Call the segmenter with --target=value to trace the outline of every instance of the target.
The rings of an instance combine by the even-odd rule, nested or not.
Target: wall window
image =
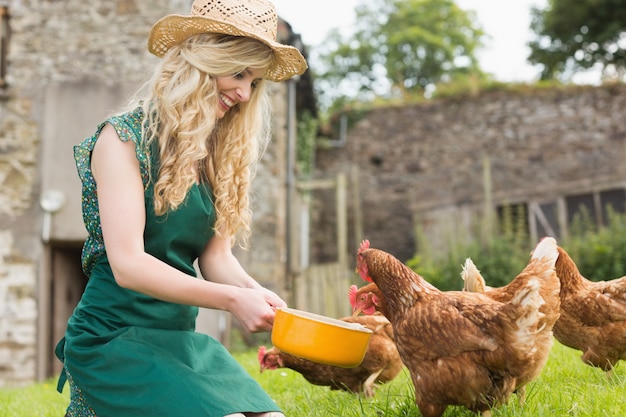
[[[570,224],[574,221],[581,220],[583,218],[587,218],[591,221],[595,221],[597,226],[602,225],[601,220],[596,209],[595,198],[594,193],[589,193],[587,194],[582,194],[569,196],[565,197],[567,212],[567,223]]]
[[[554,200],[539,203],[535,202],[529,203],[529,214],[528,219],[531,238],[536,239],[548,235],[558,238],[562,238],[566,236],[575,222],[583,222],[596,227],[606,226],[609,222],[609,209],[618,213],[626,213],[626,188],[614,188],[603,190],[559,197]]]
[[[608,218],[607,210],[608,210],[609,205],[613,211],[619,213],[626,213],[626,189],[613,189],[600,192],[600,200],[602,208],[603,224],[607,224]]]
[[[561,236],[562,233],[558,219],[558,207],[556,202],[549,202],[537,205],[530,218],[536,222],[536,233],[538,237],[547,236]]]

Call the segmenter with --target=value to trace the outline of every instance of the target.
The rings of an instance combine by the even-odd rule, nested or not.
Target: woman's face
[[[218,118],[222,118],[229,109],[241,102],[247,102],[250,98],[252,93],[258,82],[260,82],[264,74],[264,69],[247,68],[243,71],[233,75],[216,77],[216,83],[219,97],[218,102],[218,107],[217,112]]]

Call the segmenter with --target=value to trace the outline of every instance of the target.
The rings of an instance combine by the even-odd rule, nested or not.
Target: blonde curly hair
[[[221,120],[217,118],[218,94],[215,77],[236,75],[248,68],[267,68],[273,60],[272,50],[262,43],[249,38],[215,34],[201,34],[190,37],[184,42],[171,48],[162,59],[152,77],[143,87],[144,94],[136,96],[134,101],[142,105],[145,116],[143,145],[148,149],[154,141],[158,145],[160,160],[158,178],[154,179],[154,201],[156,214],[162,215],[180,205],[200,174],[211,185],[217,217],[214,229],[218,236],[234,237],[233,242],[245,247],[251,232],[250,185],[256,166],[270,138],[270,102],[266,82],[262,81],[255,85],[249,101],[240,103],[228,111]]]

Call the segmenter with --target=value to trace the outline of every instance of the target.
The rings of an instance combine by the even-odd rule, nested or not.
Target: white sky
[[[530,51],[526,45],[531,36],[530,27],[530,6],[537,6],[544,8],[547,4],[547,0],[456,0],[457,5],[466,10],[475,10],[479,23],[488,36],[485,40],[486,48],[477,54],[483,70],[494,75],[497,80],[504,82],[531,82],[537,79],[540,69],[531,67],[526,61]],[[312,1],[290,0],[272,0],[279,15],[291,25],[294,32],[299,33],[310,50],[321,43],[332,28],[349,29],[354,19],[354,8],[359,0],[318,0]],[[582,76],[574,81],[586,82]]]

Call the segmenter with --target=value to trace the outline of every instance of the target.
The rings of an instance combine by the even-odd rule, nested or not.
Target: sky
[[[537,80],[541,68],[533,67],[525,61],[531,51],[525,44],[531,39],[530,22],[530,6],[546,7],[548,0],[456,0],[457,5],[465,10],[475,10],[478,22],[489,37],[485,39],[486,47],[477,53],[483,71],[493,74],[496,80],[504,82],[531,82]],[[354,19],[354,8],[359,0],[322,0],[308,1],[286,0],[272,0],[280,17],[287,21],[295,32],[300,34],[304,43],[310,50],[321,43],[332,28],[349,31]],[[573,80],[582,83],[592,82],[593,76],[582,74]]]

